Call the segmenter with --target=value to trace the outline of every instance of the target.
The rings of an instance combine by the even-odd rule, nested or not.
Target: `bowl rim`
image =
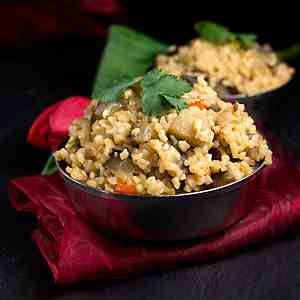
[[[222,97],[219,95],[218,95],[221,100],[226,101],[233,101],[231,102],[237,101],[241,103],[253,101],[258,98],[262,98],[267,97],[267,96],[273,94],[271,93],[276,93],[285,88],[294,82],[295,78],[295,74],[290,77],[290,78],[286,83],[278,87],[268,91],[262,92],[254,95],[246,96],[248,95],[238,94],[235,95],[231,94],[227,96],[223,97]]]
[[[131,200],[129,201],[151,198],[151,202],[154,199],[168,199],[185,197],[194,196],[201,196],[201,197],[215,194],[221,192],[227,192],[238,188],[242,185],[246,184],[251,178],[259,173],[264,169],[266,165],[264,160],[260,161],[257,166],[252,173],[240,179],[221,186],[200,191],[197,192],[183,193],[171,195],[161,195],[157,196],[153,195],[131,194],[123,193],[111,192],[104,190],[91,187],[81,182],[74,179],[68,174],[64,171],[57,160],[55,158],[55,162],[61,176],[68,180],[72,184],[77,186],[81,189],[87,191],[85,192],[96,194],[100,194],[97,196],[105,196],[114,195],[116,200]]]

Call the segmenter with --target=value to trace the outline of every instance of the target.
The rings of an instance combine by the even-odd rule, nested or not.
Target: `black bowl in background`
[[[236,95],[218,95],[222,100],[230,102],[238,102],[245,105],[245,110],[257,121],[266,125],[270,125],[274,121],[276,121],[281,106],[287,99],[291,93],[291,91],[295,85],[295,79],[293,76],[289,81],[289,82],[279,88],[252,96]]]

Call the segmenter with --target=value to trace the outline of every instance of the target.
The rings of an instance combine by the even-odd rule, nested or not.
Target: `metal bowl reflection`
[[[238,181],[223,186],[197,192],[162,196],[150,196],[113,193],[93,188],[76,181],[69,176],[58,164],[59,171],[65,182],[70,197],[77,212],[81,217],[94,225],[100,230],[119,237],[135,240],[166,241],[186,240],[216,233],[237,222],[248,213],[252,206],[254,200],[247,198],[247,183],[255,177],[262,171],[265,164],[261,163],[252,174]]]

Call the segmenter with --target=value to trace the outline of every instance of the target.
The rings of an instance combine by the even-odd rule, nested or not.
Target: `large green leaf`
[[[168,45],[162,43],[154,39],[127,27],[114,25],[110,27],[109,35],[99,65],[94,82],[92,93],[92,98],[99,98],[103,89],[112,87],[117,83],[126,79],[131,79],[137,76],[143,75],[150,66],[154,64],[155,57],[160,53],[166,53],[168,49]]]

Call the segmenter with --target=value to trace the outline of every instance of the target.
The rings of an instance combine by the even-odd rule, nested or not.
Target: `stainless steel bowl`
[[[163,196],[148,196],[113,193],[89,187],[73,179],[58,165],[59,171],[65,182],[70,197],[78,214],[84,219],[95,225],[98,229],[118,237],[136,240],[163,241],[168,241],[185,240],[216,233],[237,222],[248,213],[252,206],[254,200],[247,197],[247,183],[260,173],[265,165],[262,162],[252,174],[238,181],[223,186],[197,192]]]
[[[276,119],[276,113],[280,110],[280,106],[283,102],[283,105],[290,94],[291,90],[295,84],[295,80],[293,76],[290,81],[281,87],[270,91],[258,94],[253,96],[235,95],[219,95],[221,99],[225,101],[232,102],[238,101],[240,103],[245,105],[245,110],[256,120],[267,124],[271,122]]]

